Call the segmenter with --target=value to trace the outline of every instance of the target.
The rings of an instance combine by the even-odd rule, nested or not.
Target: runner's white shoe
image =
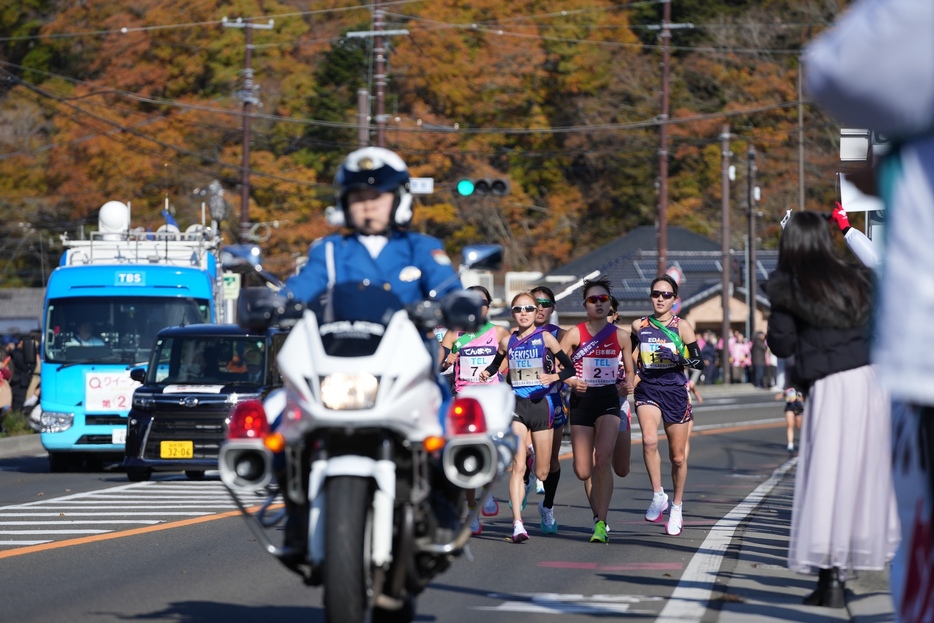
[[[645,520],[651,522],[658,522],[662,520],[664,511],[668,509],[669,505],[668,501],[669,499],[667,495],[663,492],[655,492],[650,506],[645,515]]]
[[[541,528],[544,533],[549,534],[556,534],[558,531],[558,525],[554,516],[553,508],[544,508],[543,501],[538,503],[538,507],[541,517]]]
[[[672,504],[670,508],[668,521],[665,527],[667,535],[676,536],[681,534],[683,528],[682,505],[678,505]]]
[[[525,529],[522,521],[515,521],[514,524],[514,530],[512,538],[513,542],[518,544],[529,540],[529,535]]]

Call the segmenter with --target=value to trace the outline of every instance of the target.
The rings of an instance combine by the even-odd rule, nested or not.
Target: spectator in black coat
[[[752,366],[752,384],[756,387],[763,387],[763,378],[764,380],[767,364],[767,347],[764,333],[760,331],[755,333],[750,350]]]
[[[11,355],[11,361],[13,369],[13,377],[11,381],[12,400],[11,411],[22,411],[29,387],[32,381],[34,374],[38,374],[38,344],[32,336],[27,335],[20,338]]]
[[[703,361],[704,384],[714,384],[718,380],[717,353],[716,343],[717,339],[714,334],[708,334],[704,347],[701,352],[701,356]]]

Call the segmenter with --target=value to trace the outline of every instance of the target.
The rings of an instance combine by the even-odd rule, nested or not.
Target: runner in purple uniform
[[[673,491],[666,531],[671,536],[680,535],[683,526],[682,511],[683,493],[686,480],[689,442],[693,419],[685,368],[701,369],[703,364],[693,327],[685,320],[678,318],[672,311],[679,285],[667,274],[654,279],[649,290],[654,314],[634,321],[632,325],[633,349],[637,356],[638,377],[634,392],[636,410],[642,433],[643,455],[654,497],[645,516],[646,521],[656,522],[661,521],[664,511],[669,508],[669,499],[661,484],[661,468],[658,447],[658,428],[663,423],[668,442],[672,471]]]

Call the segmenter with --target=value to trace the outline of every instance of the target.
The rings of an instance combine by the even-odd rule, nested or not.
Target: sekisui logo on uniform
[[[116,272],[114,285],[121,286],[129,285],[140,286],[145,286],[145,273],[137,272]]]

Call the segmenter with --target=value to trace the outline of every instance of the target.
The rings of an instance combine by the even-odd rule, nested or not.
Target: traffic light
[[[480,196],[504,196],[510,193],[510,185],[508,180],[503,178],[480,178],[478,179],[462,179],[457,182],[456,187],[456,191],[458,195],[463,197]]]

